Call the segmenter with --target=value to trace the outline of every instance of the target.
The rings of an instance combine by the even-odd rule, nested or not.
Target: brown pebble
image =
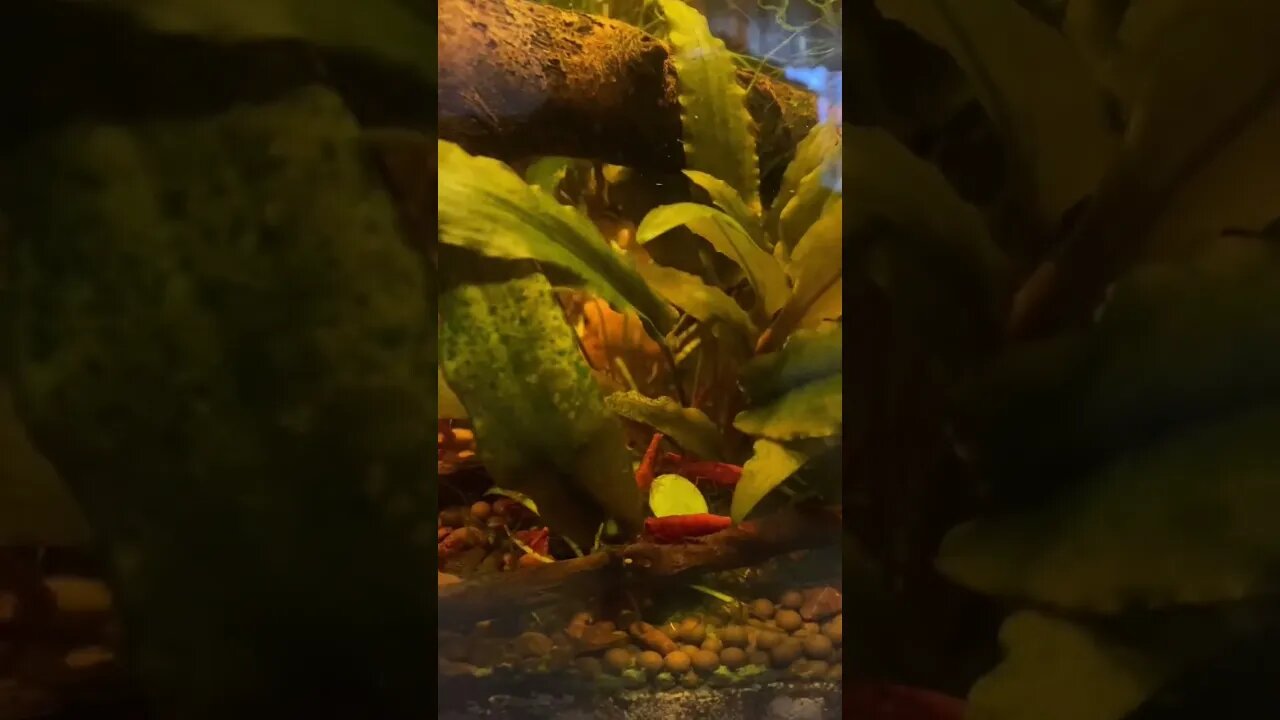
[[[689,670],[692,663],[691,657],[688,653],[681,651],[675,651],[667,655],[665,659],[665,666],[667,670],[673,673],[681,673]]]
[[[679,650],[691,656],[702,648],[696,645],[684,644],[679,646]]]
[[[843,675],[842,664],[836,663],[829,667],[826,677],[827,681],[840,682],[843,680]]]
[[[492,510],[491,505],[482,500],[474,503],[470,509],[471,515],[478,520],[484,521],[490,517]]]
[[[696,672],[689,670],[681,676],[680,682],[683,687],[690,689],[694,689],[700,686],[701,682],[701,678]]]
[[[775,622],[780,629],[787,632],[793,632],[803,627],[803,621],[799,613],[793,610],[783,610],[778,612],[775,618]]]
[[[718,637],[707,637],[701,645],[701,649],[719,653],[724,648],[724,642]]]
[[[752,665],[763,666],[767,667],[770,663],[770,658],[769,653],[763,650],[756,650],[748,653],[748,662]]]
[[[803,651],[803,647],[800,641],[788,637],[770,651],[771,658],[775,667],[785,667],[799,659]]]
[[[662,670],[664,666],[664,658],[658,653],[650,650],[641,652],[636,658],[636,662],[637,666],[652,674],[656,674]]]
[[[760,631],[756,640],[756,644],[759,649],[767,651],[771,650],[779,645],[783,640],[785,636],[781,633],[776,631]]]
[[[700,644],[706,638],[706,630],[702,623],[694,619],[690,618],[681,624],[679,632],[681,641],[696,645]]]
[[[725,647],[720,654],[720,661],[728,668],[732,670],[739,668],[747,663],[747,654],[741,647]]]
[[[722,629],[719,636],[725,646],[744,647],[747,645],[747,637],[745,629],[741,626],[731,625]]]
[[[709,651],[699,650],[692,655],[692,662],[694,669],[703,672],[712,672],[719,666],[720,662],[719,655]]]
[[[804,652],[808,657],[816,659],[827,659],[832,653],[833,648],[831,640],[825,636],[820,634],[815,634],[805,638],[803,642]]]
[[[779,602],[782,607],[793,610],[797,610],[803,605],[803,595],[798,591],[793,590],[784,593]]]
[[[522,655],[532,657],[542,657],[548,655],[554,646],[553,642],[547,635],[536,632],[525,632],[516,639],[516,648]]]
[[[828,663],[822,660],[815,659],[809,661],[806,670],[805,677],[809,679],[819,680],[824,679],[829,669]]]
[[[775,611],[774,604],[768,599],[761,598],[756,600],[751,603],[750,608],[751,614],[755,617],[761,619],[766,620],[772,617]]]
[[[633,657],[632,653],[623,648],[612,648],[605,653],[604,658],[604,664],[610,669],[619,673],[627,669],[631,666]]]

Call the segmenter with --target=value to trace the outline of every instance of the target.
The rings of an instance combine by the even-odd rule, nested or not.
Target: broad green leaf
[[[0,546],[79,546],[88,543],[91,538],[90,530],[79,506],[53,468],[33,447],[14,410],[8,385],[0,380]]]
[[[125,123],[88,119],[31,134],[3,148],[1,202],[12,225],[4,302],[13,313],[4,336],[13,392],[29,435],[75,496],[109,563],[114,602],[125,618],[145,617],[149,631],[130,648],[142,683],[164,716],[201,718],[214,714],[253,714],[264,697],[301,697],[320,666],[356,683],[351,690],[380,714],[430,668],[430,655],[404,639],[429,632],[435,503],[432,418],[427,413],[435,395],[436,331],[426,272],[403,232],[383,179],[368,162],[359,124],[333,92],[314,86],[203,116],[156,118]],[[314,652],[283,619],[305,606],[307,617],[344,643],[370,651],[358,657]],[[353,616],[352,607],[386,622],[386,628]]]
[[[734,420],[734,427],[749,435],[783,441],[810,438],[825,438],[839,435],[842,427],[842,395],[843,385],[842,374],[836,374],[803,385],[761,406],[750,408],[739,413]]]
[[[801,178],[791,199],[781,211],[778,222],[777,241],[792,251],[798,242],[824,211],[830,201],[842,192],[842,158],[839,152],[832,152],[824,162]]]
[[[1133,3],[1121,24],[1120,41],[1132,81],[1130,121],[1121,150],[1088,209],[1056,257],[1044,265],[1019,296],[1013,323],[1016,332],[1033,332],[1042,327],[1086,318],[1108,284],[1133,265],[1151,258],[1181,257],[1207,246],[1229,228],[1256,231],[1280,214],[1280,198],[1272,190],[1280,181],[1280,55],[1280,4],[1261,0],[1226,0],[1210,3],[1194,0],[1143,1]]]
[[[814,331],[798,331],[789,338],[780,351],[758,356],[741,368],[739,382],[751,403],[756,404],[766,402],[801,385],[842,371],[842,334],[840,326]]]
[[[679,515],[705,514],[709,512],[707,503],[702,494],[694,484],[682,476],[674,474],[666,474],[655,478],[650,489],[649,504],[655,517],[665,517]]]
[[[547,280],[537,273],[514,277],[499,272],[500,265],[461,249],[441,247],[441,276],[452,282],[441,291],[440,362],[449,383],[466,406],[475,432],[478,454],[497,484],[526,494],[536,502],[549,526],[583,545],[589,543],[596,527],[606,516],[617,518],[630,530],[639,530],[642,501],[634,482],[621,424],[608,410]]]
[[[442,369],[437,368],[437,391],[438,395],[437,410],[437,417],[441,419],[463,419],[467,417],[465,408],[445,380]]]
[[[1003,661],[974,684],[969,695],[965,720],[1122,720],[1193,661],[1198,654],[1187,636],[1165,629],[1158,641],[1140,645],[1126,644],[1091,627],[1037,612],[1023,611],[1010,616],[1001,627],[1000,641],[1005,653]]]
[[[658,0],[668,28],[668,38],[674,49],[672,60],[675,68],[682,111],[683,143],[686,167],[706,173],[725,182],[738,193],[755,217],[760,213],[759,178],[753,122],[746,108],[746,90],[738,84],[733,56],[721,41],[710,33],[706,18],[681,0]]]
[[[752,457],[746,462],[732,498],[730,515],[735,522],[742,522],[765,496],[792,475],[808,460],[808,456],[773,440],[759,438],[754,444]]]
[[[1007,139],[1018,177],[1012,182],[1028,183],[1043,219],[1056,225],[1063,212],[1093,191],[1115,152],[1117,139],[1110,128],[1102,93],[1079,55],[1056,29],[1040,22],[1013,0],[876,0],[883,15],[903,23],[950,54],[967,75],[989,116]]]
[[[708,241],[716,251],[737,263],[742,269],[760,299],[763,315],[770,316],[782,307],[790,293],[785,274],[776,259],[753,242],[749,234],[736,220],[718,209],[695,203],[676,203],[658,207],[646,214],[636,232],[636,242],[644,244],[679,226],[685,226]]]
[[[1280,584],[1274,571],[1280,558],[1280,526],[1272,521],[1273,509],[1280,501],[1280,483],[1274,482],[1280,463],[1280,411],[1273,405],[1173,433],[1120,457],[1061,492],[1059,498],[1035,508],[962,525],[944,538],[938,564],[943,573],[958,583],[989,595],[1022,598],[1051,607],[1112,614],[1131,608],[1153,608],[1234,601],[1275,592]]]
[[[739,193],[727,183],[709,174],[694,170],[685,170],[684,174],[697,185],[707,192],[714,204],[739,223],[762,249],[768,249],[769,245],[765,240],[759,210],[748,208]]]
[[[841,152],[841,125],[833,122],[823,122],[814,126],[798,144],[793,159],[784,172],[777,195],[773,200],[765,219],[765,229],[775,240],[781,236],[779,229],[779,219],[785,207],[796,194],[803,179],[826,164],[829,158]],[[782,246],[788,251],[793,243]]]
[[[528,259],[549,263],[568,271],[585,283],[586,288],[619,310],[634,310],[656,330],[659,337],[669,331],[675,317],[669,306],[648,287],[628,258],[613,251],[592,222],[578,210],[558,204],[551,196],[532,188],[502,162],[471,155],[454,143],[438,140],[438,204],[441,241],[493,257],[519,260]]]
[[[1016,346],[993,364],[981,380],[965,391],[965,402],[972,416],[991,481],[1012,496],[1041,488],[1054,476],[1068,476],[1077,467],[1093,465],[1152,437],[1184,425],[1192,425],[1257,404],[1280,401],[1280,249],[1264,240],[1221,240],[1215,248],[1190,262],[1153,264],[1137,270],[1116,284],[1095,325],[1089,330]]]
[[[613,412],[630,420],[647,425],[664,434],[685,450],[707,460],[723,460],[722,437],[718,427],[699,409],[681,407],[676,401],[668,397],[650,398],[633,391],[611,394],[606,400],[606,406]]]
[[[559,156],[549,156],[540,158],[529,165],[525,173],[525,182],[540,189],[554,199],[557,195],[560,184],[565,178],[573,159]]]
[[[708,285],[695,275],[654,264],[645,264],[637,267],[639,273],[654,290],[675,306],[699,321],[710,326],[724,325],[740,340],[748,344],[754,340],[757,330],[747,314],[736,301],[719,289]]]
[[[150,30],[167,34],[192,35],[219,42],[298,40],[333,49],[361,51],[409,68],[434,85],[437,73],[437,38],[435,25],[429,13],[411,0],[370,0],[362,2],[357,13],[346,0],[254,0],[250,2],[233,2],[226,0],[107,0],[97,3],[130,15]]]
[[[767,352],[779,347],[800,325],[818,303],[829,305],[830,291],[842,281],[844,236],[843,232],[842,203],[838,198],[808,231],[797,245],[788,265],[788,270],[794,281],[791,295],[757,345],[757,352]]]

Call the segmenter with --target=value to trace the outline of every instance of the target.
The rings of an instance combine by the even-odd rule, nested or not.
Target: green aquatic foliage
[[[1033,611],[1021,611],[1004,620],[999,639],[1006,655],[1000,665],[976,682],[968,698],[966,720],[1121,720],[1187,666],[1197,654],[1195,645],[1173,624],[1139,645],[1122,641],[1094,628]]]
[[[701,492],[692,482],[677,474],[664,474],[655,478],[649,492],[649,505],[655,517],[662,517],[699,514],[705,514],[709,512],[707,503]]]
[[[824,301],[834,292],[838,294],[843,279],[843,203],[838,197],[808,230],[798,243],[787,267],[792,283],[791,293],[767,330],[757,349],[762,351],[774,349],[797,329],[815,326],[823,321],[839,319],[828,315],[830,303]]]
[[[659,337],[670,330],[675,317],[668,304],[653,292],[626,257],[615,252],[590,220],[578,210],[557,203],[553,197],[528,184],[501,161],[471,155],[454,143],[438,140],[438,197],[440,242],[479,252],[487,257],[544,262],[571,272],[592,292],[617,309],[635,311]]]
[[[877,0],[877,5],[887,18],[899,21],[949,53],[965,73],[987,113],[1006,139],[1005,148],[1013,174],[1012,186],[1032,194],[1031,204],[1046,222],[1056,223],[1064,212],[1094,189],[1115,152],[1119,138],[1110,125],[1103,93],[1071,44],[1054,28],[1040,22],[1013,0]]]
[[[842,423],[842,402],[843,380],[842,374],[837,374],[807,383],[769,402],[742,411],[734,418],[734,427],[749,435],[783,441],[808,438],[820,438],[840,435]]]
[[[706,192],[715,205],[730,216],[744,229],[761,248],[768,250],[769,244],[763,236],[763,228],[761,224],[758,211],[748,207],[736,190],[727,183],[707,173],[694,170],[685,170],[684,174],[696,185]]]
[[[784,232],[780,225],[782,213],[804,185],[809,196],[821,196],[814,187],[815,181],[830,179],[831,169],[841,164],[842,131],[840,126],[832,122],[820,122],[798,143],[794,157],[785,170],[778,191],[764,218],[764,230],[788,251],[792,247],[806,228],[798,222],[793,221],[791,230]],[[815,203],[815,199],[801,200],[805,207]],[[827,189],[833,189],[835,185],[828,185]],[[841,175],[837,170],[836,177]]]
[[[0,380],[0,546],[81,546],[91,541],[91,531],[77,503],[53,467],[33,447],[14,409],[8,384]]]
[[[742,522],[763,498],[798,471],[810,459],[806,453],[769,439],[757,439],[754,444],[752,457],[744,464],[741,477],[735,489],[731,503],[730,515],[735,522]]]
[[[770,401],[789,391],[809,382],[840,372],[843,366],[842,340],[841,326],[834,325],[823,329],[796,331],[780,351],[755,357],[741,369],[739,382],[749,402],[758,404]]]
[[[760,214],[759,179],[753,121],[746,108],[746,90],[738,84],[733,57],[722,41],[711,34],[705,17],[680,0],[657,0],[668,27],[668,39],[674,49],[672,60],[676,71],[682,115],[683,139],[686,166],[722,181],[738,193],[746,207],[757,218]]]
[[[546,156],[538,159],[529,165],[525,173],[525,181],[530,185],[538,188],[551,197],[555,198],[559,191],[561,183],[565,180],[569,170],[575,161],[571,158],[556,156]]]
[[[758,312],[764,317],[771,317],[786,302],[790,293],[785,273],[776,259],[752,240],[752,235],[729,214],[712,207],[695,203],[676,203],[655,208],[644,217],[636,232],[636,241],[644,245],[676,227],[685,226],[709,242],[714,249],[739,265],[759,298]]]
[[[447,279],[440,296],[440,364],[450,384],[468,410],[476,436],[478,455],[497,484],[525,493],[537,502],[549,526],[583,546],[588,545],[597,526],[608,516],[630,531],[639,531],[642,501],[633,479],[621,423],[606,407],[599,389],[545,277],[527,263],[510,266],[459,248],[441,247],[441,277]]]
[[[683,449],[703,459],[718,461],[724,459],[723,438],[719,429],[701,410],[684,407],[669,397],[651,398],[634,391],[611,394],[605,401],[607,408],[620,416],[649,426],[668,437]]]
[[[432,661],[419,639],[429,632],[435,502],[432,464],[436,331],[426,303],[423,265],[403,238],[385,188],[364,157],[358,127],[340,100],[326,89],[306,88],[265,104],[240,106],[213,117],[118,124],[79,121],[7,149],[0,201],[13,224],[11,322],[6,328],[16,405],[33,441],[69,485],[110,562],[113,591],[126,626],[146,626],[129,653],[155,708],[168,716],[203,718],[279,709],[282,716],[311,693],[312,671],[337,672],[371,709],[424,701],[417,687]],[[307,640],[317,625],[326,627],[323,644]]]
[[[726,329],[728,335],[743,349],[749,348],[757,333],[756,327],[742,307],[722,290],[706,283],[698,276],[678,270],[654,264],[645,264],[636,269],[655,292],[664,297],[679,309],[713,331]]]
[[[948,577],[979,592],[1070,610],[1112,614],[1125,610],[1230,602],[1276,592],[1280,585],[1275,569],[1280,558],[1280,529],[1273,517],[1280,495],[1275,473],[1280,464],[1280,445],[1276,441],[1280,412],[1272,405],[1190,427],[1125,453],[1061,492],[1052,502],[1016,512],[973,521],[950,531],[939,552],[938,567]]]
[[[1162,433],[1204,422],[1241,409],[1280,400],[1280,250],[1265,241],[1238,239],[1227,241],[1187,262],[1150,264],[1118,282],[1091,329],[1017,347],[988,368],[983,378],[962,392],[989,475],[998,492],[1015,496],[1035,493],[1058,476],[1097,463]]]
[[[366,0],[354,13],[350,4],[342,0],[107,0],[99,4],[128,14],[151,31],[164,34],[192,35],[220,42],[299,40],[319,47],[359,51],[410,69],[434,86],[437,72],[437,42],[435,25],[425,7],[410,0]]]

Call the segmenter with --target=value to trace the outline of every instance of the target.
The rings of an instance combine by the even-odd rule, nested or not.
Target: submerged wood
[[[668,45],[627,23],[563,10],[530,0],[442,0],[439,4],[439,134],[473,153],[508,159],[538,155],[564,155],[598,159],[649,171],[678,172],[684,165],[676,77]],[[812,93],[766,76],[742,70],[738,81],[749,89],[747,106],[758,127],[760,162],[767,180],[775,183],[799,140],[817,121],[817,99]]]
[[[788,510],[709,535],[690,543],[663,545],[644,541],[612,548],[594,554],[541,566],[488,575],[438,588],[440,624],[447,625],[507,615],[563,601],[585,597],[621,583],[654,584],[680,579],[692,574],[745,567],[785,553],[835,544],[841,536],[841,515],[838,508],[817,510]]]

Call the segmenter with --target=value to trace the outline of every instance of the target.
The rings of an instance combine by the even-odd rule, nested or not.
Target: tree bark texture
[[[596,159],[644,170],[678,172],[684,163],[676,76],[669,45],[623,22],[563,10],[528,0],[442,0],[439,5],[439,135],[475,153],[506,159],[538,155],[564,155]],[[797,143],[817,121],[817,99],[812,93],[764,76],[741,70],[738,81],[749,88],[748,109],[758,125],[758,145],[765,195],[770,197]]]

